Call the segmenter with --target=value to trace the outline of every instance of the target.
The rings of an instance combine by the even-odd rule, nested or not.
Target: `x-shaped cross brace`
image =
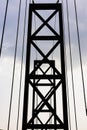
[[[43,74],[44,75],[47,73],[50,68],[50,65],[45,72],[40,68],[39,68]],[[52,81],[49,79],[48,79],[50,82],[52,85]],[[35,83],[37,84],[40,80],[40,79]]]
[[[54,34],[55,35],[59,38],[61,37],[58,35],[58,34],[48,23],[53,16],[57,13],[57,10],[56,10],[45,20],[40,16],[38,12],[34,10],[34,12],[40,19],[43,23],[35,32],[32,36],[34,36],[46,25]]]
[[[37,46],[32,40],[32,45],[36,48],[43,58],[41,61],[42,61],[42,62],[38,64],[36,68],[29,74],[32,75],[36,72],[34,71],[38,71],[36,70],[41,66],[44,61],[46,61],[49,65],[50,63],[50,65],[58,75],[62,78],[62,76],[58,70],[57,71],[56,67],[53,66],[53,63],[52,65],[47,57],[51,56],[50,55],[59,44],[60,42],[59,41],[53,46],[49,52],[45,55],[44,54]]]
[[[41,92],[40,92],[36,86],[35,87],[31,80],[29,80],[29,82],[39,96],[42,100],[38,105],[36,109],[37,109],[36,113],[35,113],[28,123],[28,124],[32,123],[32,122],[37,115],[40,111],[40,109],[41,111],[45,104],[54,115],[56,119],[56,121],[57,119],[59,123],[62,124],[64,124],[62,122],[56,114],[56,113],[49,103],[48,102],[48,101],[55,92],[60,85],[61,83],[61,79],[59,82],[55,87],[52,87],[46,95],[45,97],[43,96]]]

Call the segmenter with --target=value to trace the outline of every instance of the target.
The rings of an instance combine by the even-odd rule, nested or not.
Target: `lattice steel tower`
[[[68,125],[67,104],[66,84],[65,79],[65,67],[64,50],[63,29],[62,8],[61,2],[56,4],[30,4],[29,9],[28,33],[27,42],[27,49],[26,64],[25,85],[24,96],[23,117],[23,121],[22,130],[33,129],[31,130],[38,129],[52,129],[56,130],[57,129],[61,129],[68,130]],[[39,20],[43,23],[42,24],[38,24],[38,26],[34,32],[33,25],[33,15],[37,16],[38,20]],[[54,23],[55,22],[51,21],[57,15],[57,20],[58,26],[55,30],[50,22]],[[38,59],[33,59],[31,58],[35,55],[34,51],[31,51],[32,48],[37,49],[36,50],[38,54]],[[47,30],[42,30],[46,27],[49,29],[50,33],[49,34]],[[48,12],[50,15],[46,18],[47,17],[44,18],[45,14],[47,16]],[[58,52],[60,56],[59,56],[58,60],[57,58]],[[51,60],[51,58],[53,54],[55,55]],[[58,66],[60,62],[60,67],[58,67]],[[45,52],[44,54],[44,50],[45,48]],[[38,96],[38,100],[37,102],[37,98]],[[51,32],[52,35],[50,35]],[[62,106],[62,107],[59,106],[63,105]],[[41,14],[43,13],[44,15]]]

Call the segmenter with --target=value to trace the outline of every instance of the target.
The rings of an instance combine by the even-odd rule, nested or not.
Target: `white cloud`
[[[6,129],[7,125],[8,113],[9,108],[10,96],[11,89],[12,77],[13,63],[13,59],[9,57],[5,57],[1,59],[0,60],[0,105],[1,103],[0,110],[0,128],[5,129]],[[20,73],[19,75],[20,71],[20,62],[17,61],[16,64],[14,83],[13,95],[12,106],[11,122],[11,125],[14,124],[14,128],[16,127],[17,115],[17,111],[18,95],[19,89]],[[25,81],[23,80],[22,85],[22,95],[21,99],[22,99],[21,105],[22,105],[23,99],[22,100],[23,94],[23,88],[24,90],[23,82]],[[12,121],[12,117],[14,119],[15,123],[15,125]],[[23,68],[23,78],[24,80],[24,70]],[[24,68],[24,66],[22,67]]]

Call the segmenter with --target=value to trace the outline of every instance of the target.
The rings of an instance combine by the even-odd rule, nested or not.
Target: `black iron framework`
[[[62,6],[59,2],[59,4],[30,4],[29,11],[29,20],[28,31],[27,48],[26,67],[25,82],[24,101],[23,115],[23,119],[22,130],[32,129],[61,129],[68,130],[68,124],[67,105],[66,84],[65,79],[65,70],[64,51],[63,30],[62,11]],[[57,105],[56,98],[56,91],[60,86],[62,89],[63,116],[63,122],[62,120],[56,112],[56,103]],[[53,41],[53,40],[57,41],[56,43],[50,50],[47,54],[44,54],[42,50],[39,48],[35,42],[36,40],[39,41]],[[61,73],[55,66],[55,61],[53,60],[49,60],[49,56],[53,53],[58,46],[60,46],[60,51],[61,61],[60,59],[61,65]],[[42,60],[35,60],[34,63],[34,68],[31,73],[30,70],[30,61],[31,49],[31,45],[34,47],[43,58]],[[29,90],[29,86],[31,85],[33,89],[33,95],[32,112],[32,116],[28,121],[28,106]],[[56,13],[59,13],[59,34],[50,26],[48,22],[54,17]],[[32,13],[33,13],[43,22],[40,26],[33,34],[31,33],[32,29]],[[54,35],[52,36],[48,36],[44,35],[42,36],[37,35],[40,31],[46,25]],[[52,14],[45,20],[44,19],[38,12],[38,10],[53,10]],[[47,112],[51,113],[51,115],[46,121],[46,123],[43,123],[43,122],[38,115],[41,113],[45,113]],[[43,93],[40,90],[39,86],[44,86],[44,88],[48,86],[51,86],[49,91],[48,91],[44,97]],[[35,95],[36,93],[41,100],[35,107],[35,100],[36,102]],[[48,67],[44,72],[44,69],[40,67],[44,64],[49,66]],[[39,82],[43,79],[45,79],[49,81],[49,83]],[[52,74],[48,75],[47,73],[50,68],[52,69]],[[50,104],[49,101],[52,97],[53,99],[53,105]],[[43,73],[42,74],[36,73],[37,70],[39,70]],[[51,125],[49,122],[53,116],[53,121]],[[39,123],[35,124],[35,119],[37,118]],[[55,83],[56,79],[58,79],[58,83],[57,84]],[[46,106],[46,109],[43,107]]]

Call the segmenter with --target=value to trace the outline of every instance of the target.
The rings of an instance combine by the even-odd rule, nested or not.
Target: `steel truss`
[[[65,78],[65,67],[64,50],[63,31],[62,10],[62,6],[59,2],[59,4],[30,4],[29,11],[28,33],[27,44],[27,48],[26,65],[25,84],[24,98],[23,115],[23,121],[22,130],[32,129],[61,129],[68,130],[68,125],[67,106],[66,85]],[[63,122],[57,114],[56,111],[56,90],[60,87],[62,87],[63,111]],[[57,40],[56,44],[53,46],[47,54],[44,54],[40,48],[39,48],[35,42],[36,40],[47,41]],[[60,44],[61,66],[61,74],[59,71],[55,66],[55,61],[53,60],[49,60],[48,56],[49,57]],[[33,45],[33,46],[43,58],[42,60],[35,60],[34,63],[34,68],[32,72],[30,72],[30,59],[31,49],[31,45]],[[28,105],[29,89],[29,85],[31,85],[33,89],[33,97],[32,112],[32,116],[30,120],[27,119],[28,115]],[[32,34],[31,32],[32,28],[32,13],[33,13],[43,22],[41,26]],[[59,13],[59,26],[60,34],[53,29],[48,22],[57,14],[55,13]],[[42,35],[44,36],[39,36],[37,35],[44,26],[47,26],[54,35],[52,36],[48,36]],[[45,20],[38,12],[38,10],[53,10],[52,14]],[[49,118],[47,119],[45,125],[42,121],[38,115],[40,113],[47,113],[45,112],[50,112],[51,114]],[[42,86],[44,86],[44,88],[48,86],[51,86],[50,89],[44,97],[43,93],[38,88]],[[41,101],[35,106],[36,99],[35,98],[35,94],[37,94],[39,98],[40,96]],[[44,64],[48,64],[48,68],[44,71],[44,69],[40,66]],[[53,105],[53,107],[49,102],[49,100],[53,97],[54,102]],[[49,83],[43,82],[39,83],[41,79],[45,79],[49,81]],[[52,71],[52,74],[48,75],[47,73],[51,67]],[[35,124],[35,119],[36,117],[39,122],[39,124]],[[53,116],[53,120],[54,119],[52,124],[49,123],[49,122]],[[43,73],[42,74],[36,73],[37,70],[39,70]],[[58,82],[56,85],[55,82],[58,78]],[[49,109],[43,109],[44,107],[45,106]]]

